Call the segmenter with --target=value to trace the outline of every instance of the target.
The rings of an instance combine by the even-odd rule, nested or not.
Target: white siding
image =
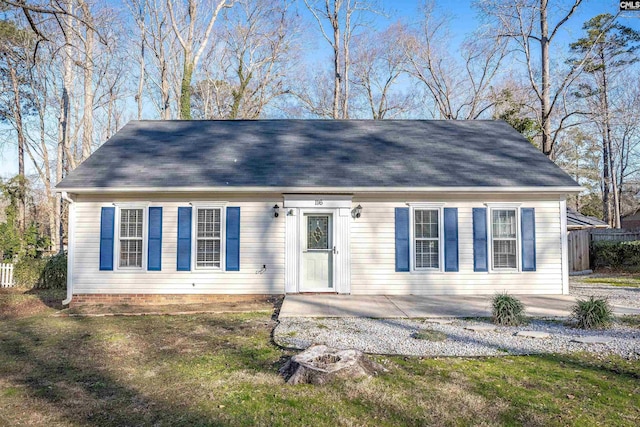
[[[413,195],[353,196],[353,206],[362,204],[362,217],[354,220],[350,215],[340,219],[348,222],[348,241],[343,242],[351,253],[344,260],[350,262],[350,277],[340,278],[341,288],[350,285],[351,294],[491,294],[497,291],[525,294],[561,294],[563,289],[560,199],[554,196],[534,196],[514,195],[495,197],[476,195]],[[278,219],[273,217],[273,204],[283,204],[282,194],[272,194],[267,196],[260,195],[208,197],[197,195],[153,196],[149,195],[109,196],[79,196],[75,206],[75,243],[71,274],[74,294],[101,293],[277,294],[285,292],[285,265],[295,273],[298,264],[285,262],[285,224],[289,221],[288,227],[293,227],[296,217],[290,218],[282,211]],[[227,206],[241,207],[240,272],[202,271],[176,272],[177,222],[177,208],[196,201],[227,201]],[[432,202],[458,208],[459,234],[459,272],[435,272],[405,273],[395,272],[395,238],[394,207],[407,207],[407,202]],[[473,271],[472,209],[493,202],[520,202],[521,207],[535,207],[537,271],[517,273],[478,273]],[[151,206],[163,206],[162,271],[118,271],[116,262],[114,271],[99,271],[100,207],[127,201],[143,201]],[[299,245],[290,245],[287,254],[300,249]],[[338,238],[346,240],[347,235]]]
[[[475,196],[474,201],[464,200],[423,199],[415,198],[393,202],[354,198],[353,203],[363,205],[362,216],[351,223],[351,294],[413,294],[417,295],[444,294],[490,294],[500,291],[523,294],[562,294],[562,269],[560,200],[528,200],[518,196],[500,199],[482,199]],[[406,202],[445,202],[445,207],[458,207],[458,218],[459,272],[395,272],[395,238],[394,207],[407,207]],[[535,272],[482,273],[473,271],[473,236],[472,207],[485,207],[484,202],[518,202],[523,207],[535,207],[537,268]]]
[[[93,293],[144,293],[167,294],[179,293],[200,294],[278,294],[284,293],[284,238],[285,220],[284,215],[274,218],[272,205],[283,202],[281,198],[246,198],[234,200],[228,196],[221,198],[208,198],[213,201],[228,201],[227,206],[239,206],[241,211],[240,242],[240,272],[207,271],[197,270],[186,272],[176,271],[177,255],[177,211],[179,206],[189,206],[189,201],[203,201],[207,199],[200,196],[179,200],[169,198],[137,197],[139,201],[150,202],[150,206],[163,206],[162,263],[162,271],[118,271],[116,260],[114,260],[114,271],[99,271],[99,258],[100,215],[102,206],[111,206],[115,202],[137,200],[132,198],[111,199],[85,196],[76,201],[75,253],[72,273],[74,294]],[[262,270],[264,264],[267,270]]]

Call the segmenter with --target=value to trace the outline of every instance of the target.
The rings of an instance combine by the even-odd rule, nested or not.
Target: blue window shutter
[[[162,207],[149,207],[148,212],[148,262],[147,269],[150,271],[161,271],[162,240],[162,217],[163,219]]]
[[[101,213],[100,236],[100,262],[99,269],[105,271],[113,270],[114,235],[115,207],[102,207]]]
[[[488,272],[488,259],[487,236],[487,208],[473,208],[473,242],[474,264],[474,271],[479,272]]]
[[[395,245],[396,267],[396,272],[409,272],[410,268],[409,257],[410,257],[409,214],[409,208],[395,208]]]
[[[459,271],[458,248],[458,208],[444,208],[444,238],[445,272],[455,272]]]
[[[535,212],[534,208],[522,208],[521,211],[522,246],[522,271],[536,271],[536,253],[535,230]]]
[[[178,224],[177,271],[191,271],[191,241],[192,207],[178,207]]]
[[[240,271],[240,207],[227,207],[226,214],[226,271]]]

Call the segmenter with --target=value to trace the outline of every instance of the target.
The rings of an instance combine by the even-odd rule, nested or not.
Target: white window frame
[[[115,270],[124,272],[139,271],[147,270],[148,258],[148,211],[149,203],[119,203],[115,204],[116,209],[116,217],[114,223],[114,232]],[[143,214],[142,229],[142,261],[140,267],[134,266],[120,266],[120,260],[121,238],[120,234],[121,212],[124,209],[141,209]]]
[[[489,273],[517,273],[521,272],[522,261],[521,246],[522,233],[521,226],[521,203],[487,203],[485,204],[488,208],[487,222],[488,238],[488,253],[490,257],[489,264]],[[494,248],[493,225],[493,212],[496,210],[510,210],[515,211],[516,231],[516,268],[505,268],[507,267],[498,268],[494,267]]]
[[[192,238],[191,267],[191,271],[212,272],[224,272],[226,264],[226,208],[227,202],[192,202],[192,228],[191,232]],[[197,265],[197,245],[198,241],[197,234],[197,214],[199,209],[220,209],[220,267],[205,267]]]
[[[410,207],[410,271],[413,273],[439,273],[444,272],[444,235],[444,222],[443,213],[444,203],[407,203]],[[415,248],[415,210],[438,210],[438,253],[439,257],[438,268],[417,268],[415,260],[416,253]]]

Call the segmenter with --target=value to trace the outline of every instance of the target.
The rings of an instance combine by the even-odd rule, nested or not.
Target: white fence
[[[13,264],[0,264],[0,287],[4,288],[5,287],[10,287],[14,286],[13,276],[14,266]]]

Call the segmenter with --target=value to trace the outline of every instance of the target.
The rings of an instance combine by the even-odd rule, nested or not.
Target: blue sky
[[[452,38],[451,45],[454,49],[465,37],[479,26],[480,22],[476,15],[476,11],[471,7],[471,0],[455,0],[453,1],[437,1],[437,8],[451,17],[450,22]],[[581,34],[581,26],[588,19],[600,13],[617,13],[619,5],[619,0],[587,0],[579,8],[577,12],[563,28],[562,32],[558,34],[558,44],[564,46]],[[396,21],[401,20],[410,24],[417,20],[421,1],[401,0],[382,0],[382,4],[387,16],[381,16],[375,19],[374,25],[382,27]],[[9,177],[17,174],[17,149],[14,143],[0,143],[0,177]],[[622,24],[640,30],[640,12],[627,12],[620,20]],[[310,52],[310,56],[319,56],[329,54],[323,43],[319,42],[313,48],[318,50]],[[304,18],[311,19],[302,1],[299,1],[298,9]],[[566,8],[572,4],[573,0],[551,0],[551,3],[560,3]],[[305,27],[312,31],[316,31],[315,22],[311,22]],[[29,167],[26,172],[30,172],[33,168]],[[551,23],[556,21],[552,18]]]

